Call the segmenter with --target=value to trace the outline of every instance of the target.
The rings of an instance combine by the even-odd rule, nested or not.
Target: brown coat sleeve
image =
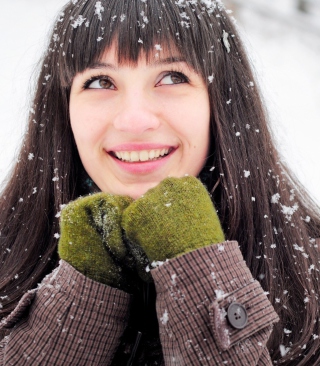
[[[110,361],[119,344],[119,339],[122,334],[127,323],[128,313],[130,305],[130,295],[118,290],[93,281],[78,272],[66,262],[61,261],[60,266],[42,282],[36,290],[31,291],[24,295],[16,309],[5,319],[1,323],[0,329],[9,329],[11,333],[0,342],[0,365],[91,365],[107,365]]]
[[[278,317],[258,282],[254,280],[242,257],[237,242],[225,242],[200,249],[166,262],[151,272],[156,284],[157,294],[157,311],[160,329],[160,335],[166,366],[177,365],[272,365],[266,346],[274,322],[278,321]],[[236,329],[231,325],[232,321],[228,314],[228,308],[233,302],[242,305],[247,319],[247,325],[242,329]]]

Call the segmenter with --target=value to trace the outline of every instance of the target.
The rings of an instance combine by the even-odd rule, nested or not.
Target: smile
[[[173,149],[174,148],[166,148],[162,149],[145,150],[137,151],[114,151],[113,154],[116,158],[124,162],[134,163],[135,162],[144,162],[158,160],[170,154]]]

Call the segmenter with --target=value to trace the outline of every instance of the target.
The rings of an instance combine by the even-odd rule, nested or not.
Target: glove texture
[[[150,261],[162,261],[173,258],[196,249],[215,243],[223,242],[225,239],[218,216],[206,189],[200,181],[194,177],[188,176],[181,178],[167,178],[154,188],[150,189],[144,196],[133,202],[124,210],[122,222],[122,226],[129,241],[136,246],[141,246]]]
[[[112,195],[105,193],[98,193],[82,198],[80,198],[68,204],[62,211],[60,224],[61,230],[61,234],[58,246],[58,250],[60,257],[66,261],[84,275],[98,282],[130,292],[134,286],[134,271],[136,259],[129,255],[127,247],[123,240],[121,224],[122,214],[123,210],[132,202],[132,198]]]

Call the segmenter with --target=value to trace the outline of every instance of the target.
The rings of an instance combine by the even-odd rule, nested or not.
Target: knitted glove
[[[122,222],[122,226],[128,239],[137,246],[141,246],[150,261],[162,261],[173,258],[196,249],[215,243],[223,242],[225,239],[218,216],[207,191],[200,181],[194,177],[188,176],[181,178],[167,178],[154,188],[150,189],[145,195],[132,203],[124,210]]]
[[[60,224],[61,230],[61,235],[58,247],[59,256],[66,261],[84,275],[98,282],[130,292],[134,291],[137,277],[134,270],[136,266],[136,259],[129,255],[127,245],[123,242],[122,231],[120,224],[123,210],[133,201],[128,197],[116,196],[105,193],[98,193],[84,198],[80,198],[68,204],[62,211]]]

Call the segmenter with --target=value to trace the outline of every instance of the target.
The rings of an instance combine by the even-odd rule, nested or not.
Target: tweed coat
[[[168,261],[151,271],[155,283],[157,295],[156,305],[160,336],[165,365],[272,365],[266,345],[273,328],[273,324],[278,321],[278,317],[259,283],[254,280],[244,260],[236,241],[228,241],[199,249]],[[78,272],[65,261],[61,261],[59,266],[35,289],[30,291],[23,296],[15,310],[1,322],[0,329],[7,330],[9,334],[0,342],[0,365],[106,365],[110,364],[126,326],[130,309],[131,295],[119,290],[93,281]]]

